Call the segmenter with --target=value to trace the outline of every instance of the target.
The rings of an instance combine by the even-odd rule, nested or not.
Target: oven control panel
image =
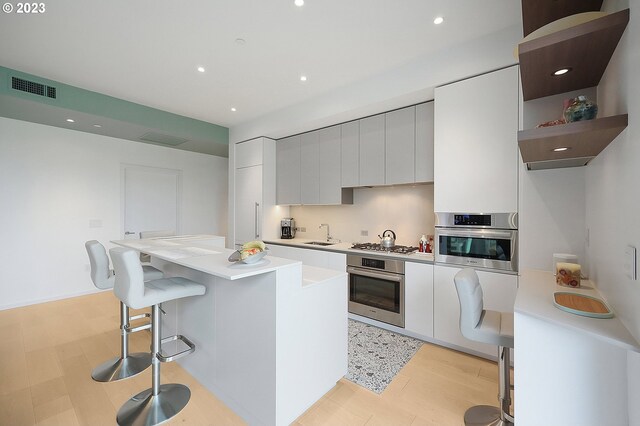
[[[384,270],[385,268],[385,260],[380,259],[366,258],[362,258],[361,266],[371,268],[379,269]]]

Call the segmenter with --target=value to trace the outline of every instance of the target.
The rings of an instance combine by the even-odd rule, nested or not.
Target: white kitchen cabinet
[[[301,140],[300,135],[297,135],[276,141],[276,163],[277,173],[276,196],[276,203],[280,205],[297,204],[301,204],[301,184],[300,180],[301,172]]]
[[[433,308],[433,265],[414,262],[405,262],[405,328],[406,330],[428,338],[433,338],[434,333],[433,328],[434,323]]]
[[[358,119],[357,121],[348,122],[341,125],[341,187],[354,187],[359,186],[359,147],[360,123]]]
[[[263,163],[263,142],[262,138],[258,138],[247,141],[236,144],[235,159],[235,168],[240,168],[264,164]]]
[[[416,109],[414,106],[405,108],[385,113],[385,184],[389,185],[394,184],[415,183],[415,158],[416,130]]]
[[[256,239],[276,238],[279,233],[278,225],[282,212],[275,204],[276,178],[276,144],[275,140],[262,137],[253,140],[239,143],[233,145],[233,163],[229,168],[231,186],[229,203],[232,207],[230,221],[230,234],[228,244],[232,246]],[[260,159],[255,156],[256,152],[260,152]]]
[[[359,153],[359,186],[366,186],[385,185],[385,114],[374,115],[360,120]]]
[[[421,104],[415,106],[415,182],[434,182],[434,102],[430,102]]]
[[[519,90],[517,65],[436,88],[435,94],[434,187],[434,209],[438,212],[518,212],[518,152],[517,137],[519,118],[518,102]]]
[[[448,344],[485,354],[493,357],[497,356],[498,348],[494,346],[469,340],[462,336],[459,326],[460,307],[453,276],[462,268],[440,265],[434,265],[434,338]],[[518,282],[518,276],[514,275],[483,271],[477,271],[483,292],[483,301],[485,309],[507,312],[513,312]]]
[[[319,196],[320,192],[319,163],[319,131],[305,133],[300,136],[300,174],[298,178],[300,181],[300,202],[303,204],[319,204],[320,200]]]
[[[349,204],[353,203],[353,189],[342,189],[341,178],[341,126],[338,125],[327,128],[318,131],[319,147],[319,204],[327,205],[330,204]]]

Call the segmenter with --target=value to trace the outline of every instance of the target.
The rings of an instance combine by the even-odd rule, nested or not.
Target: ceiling
[[[43,14],[0,14],[0,65],[9,68],[172,113],[228,127],[239,125],[280,109],[308,101],[325,93],[401,67],[428,55],[520,23],[520,2],[513,0],[306,0],[303,7],[295,6],[293,0],[194,0],[189,2],[158,0],[99,0],[57,0],[45,3],[46,9]],[[438,26],[432,24],[435,16],[444,16],[445,22]],[[307,75],[308,81],[300,82],[300,75]],[[206,68],[204,74],[197,71],[199,66]]]

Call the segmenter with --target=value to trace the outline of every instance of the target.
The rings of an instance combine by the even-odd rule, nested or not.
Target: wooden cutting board
[[[575,314],[595,318],[613,318],[613,313],[603,301],[597,298],[581,294],[569,292],[554,292],[554,305],[560,309]]]

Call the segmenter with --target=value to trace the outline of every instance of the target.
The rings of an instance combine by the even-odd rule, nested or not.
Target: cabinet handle
[[[258,219],[258,215],[259,203],[257,202],[255,202],[255,238],[259,238]]]
[[[125,235],[131,235],[135,234],[135,232],[127,231],[126,230]]]

